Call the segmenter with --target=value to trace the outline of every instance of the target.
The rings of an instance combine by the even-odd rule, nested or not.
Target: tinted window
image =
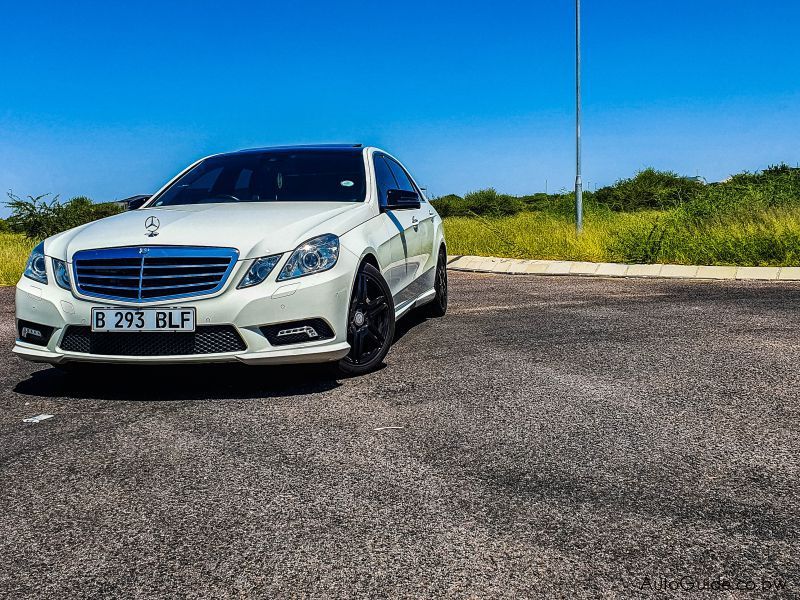
[[[375,154],[374,157],[374,162],[379,199],[380,206],[385,206],[387,197],[387,191],[390,189],[397,189],[398,185],[387,162],[382,155]]]
[[[249,187],[250,179],[252,176],[253,171],[249,169],[244,169],[240,172],[235,188],[237,190],[245,190]]]
[[[221,167],[213,169],[207,171],[193,181],[189,187],[194,190],[211,190],[222,171]]]
[[[416,191],[410,179],[400,165],[387,157],[386,160],[390,167],[400,189],[407,191]]]
[[[203,161],[177,180],[156,199],[152,206],[160,206],[229,202],[311,201],[363,201],[365,197],[366,179],[361,150],[351,152],[339,151],[309,150],[295,151],[284,151],[247,152],[212,157]]]

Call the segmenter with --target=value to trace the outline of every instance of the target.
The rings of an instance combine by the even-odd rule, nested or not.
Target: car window
[[[400,165],[390,158],[386,157],[386,160],[396,180],[399,187],[397,188],[402,190],[415,192],[417,191],[414,186],[409,177]]]
[[[238,177],[235,187],[236,190],[243,190],[249,187],[251,176],[252,178],[253,171],[249,169],[242,169]]]
[[[206,172],[190,184],[187,186],[193,190],[201,190],[210,191],[220,175],[222,171],[221,167],[216,168]]]
[[[376,176],[376,182],[378,190],[379,202],[379,206],[385,206],[387,199],[387,193],[389,189],[398,189],[398,184],[384,156],[376,153],[373,158]]]
[[[152,206],[162,206],[230,202],[287,202],[314,201],[355,202],[364,200],[366,192],[366,178],[362,149],[355,149],[351,151],[303,149],[253,151],[209,157],[191,169],[155,198]]]

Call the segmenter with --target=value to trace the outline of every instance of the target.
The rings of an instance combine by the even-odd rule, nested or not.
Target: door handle
[[[418,231],[419,225],[419,221],[416,216],[412,216],[411,222],[413,227],[415,231]]]

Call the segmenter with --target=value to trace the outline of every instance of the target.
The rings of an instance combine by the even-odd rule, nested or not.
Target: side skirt
[[[423,305],[431,301],[435,298],[435,267],[432,267],[408,286],[393,296],[395,307],[396,320],[402,317],[415,307]]]

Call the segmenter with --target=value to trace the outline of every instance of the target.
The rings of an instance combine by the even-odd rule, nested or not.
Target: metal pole
[[[576,0],[576,168],[575,191],[576,231],[579,234],[583,228],[583,201],[581,171],[581,74],[580,27],[580,0]]]

